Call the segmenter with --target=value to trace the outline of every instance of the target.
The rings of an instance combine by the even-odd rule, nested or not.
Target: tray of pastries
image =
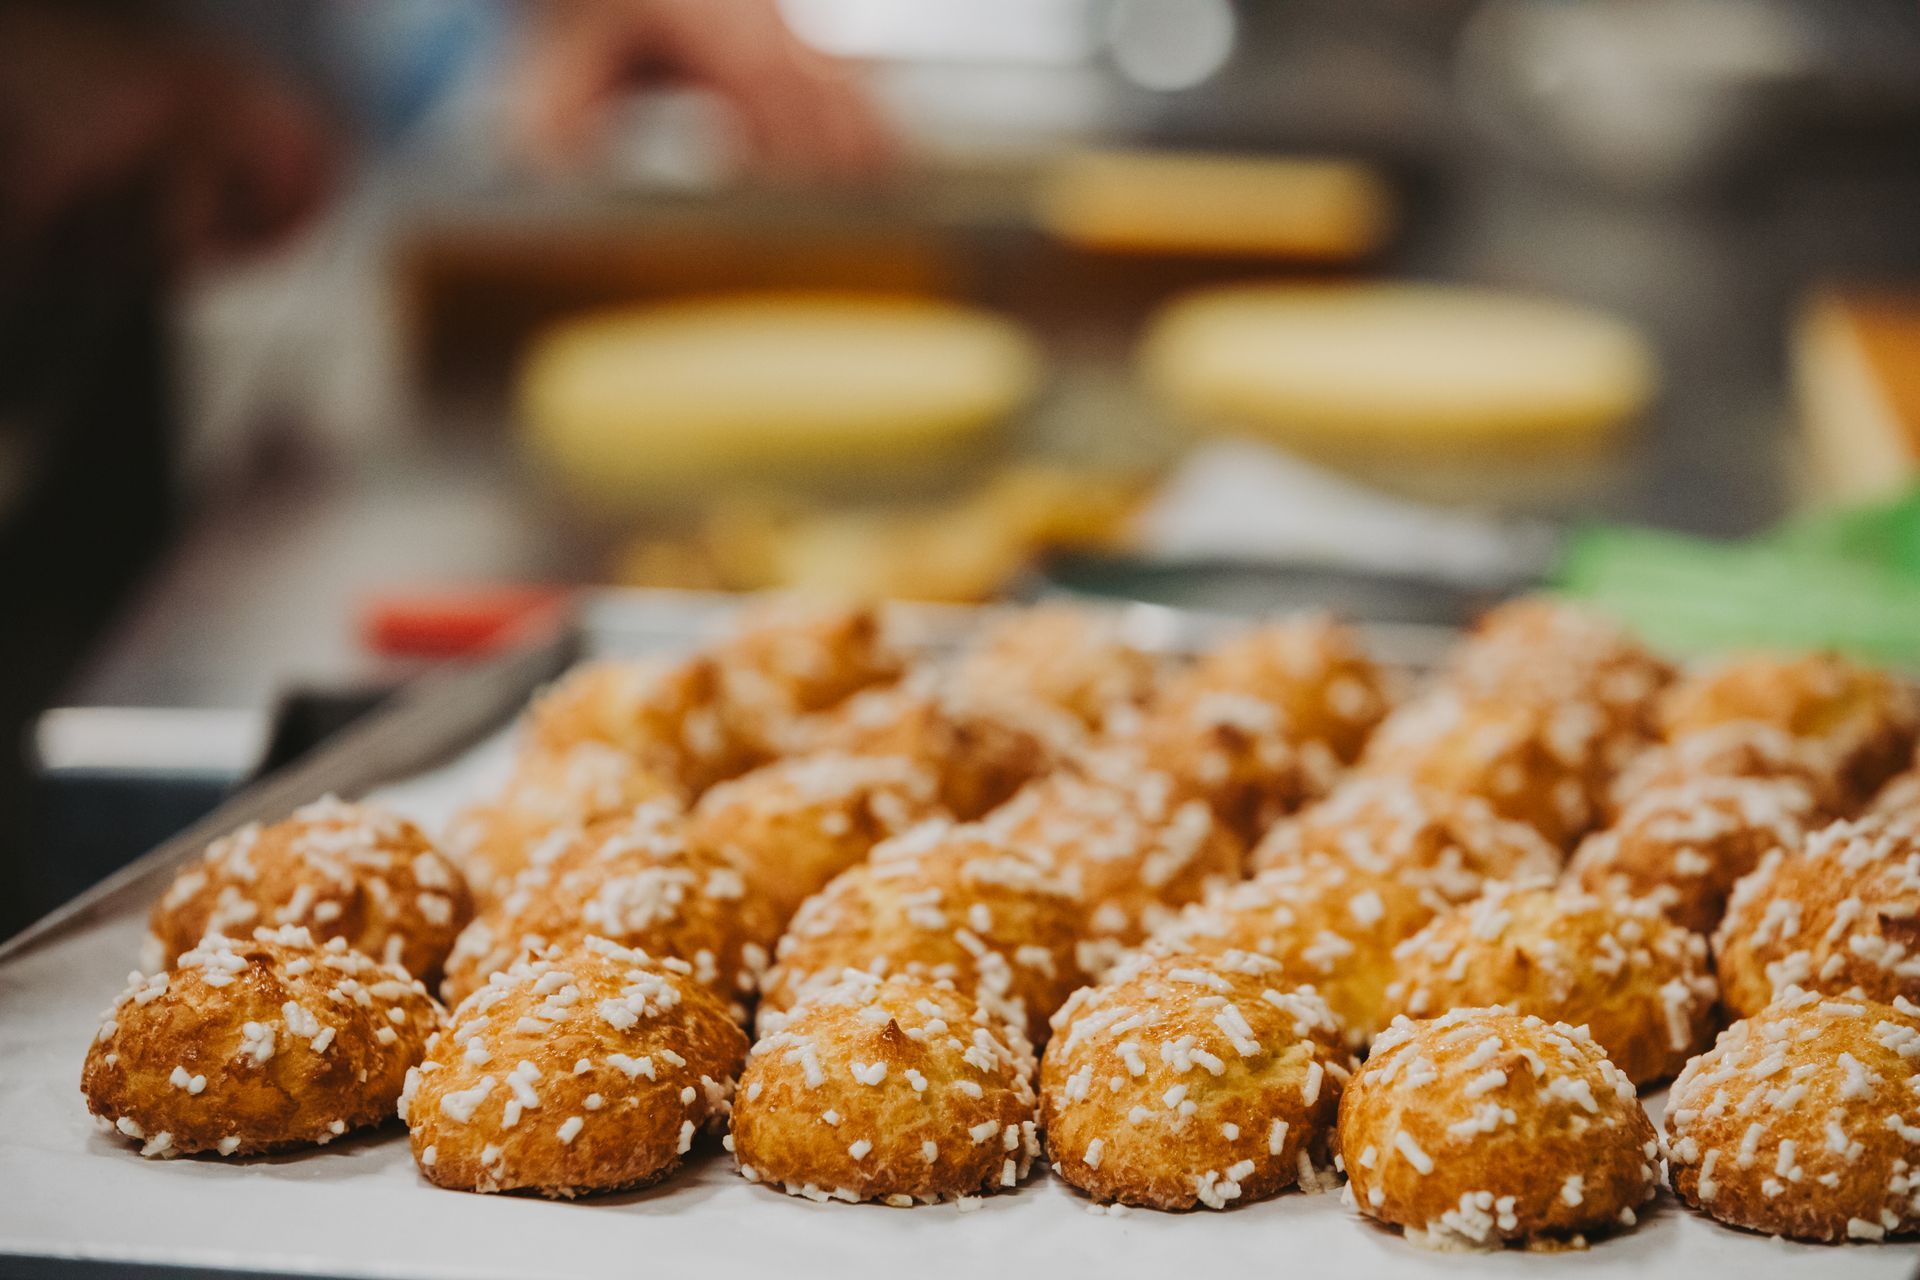
[[[1285,1264],[1386,1276],[1476,1271],[1887,1277],[1911,1273],[1920,1197],[1920,704],[1904,677],[1827,654],[1749,655],[1678,667],[1605,620],[1544,598],[1502,605],[1440,653],[1409,660],[1409,639],[1311,615],[1240,623],[1062,604],[991,610],[634,600],[587,613],[565,641],[415,695],[393,713],[248,795],[0,955],[0,1256],[363,1276],[619,1275],[676,1264],[712,1273],[977,1275],[983,1267],[1072,1266],[1115,1276]]]

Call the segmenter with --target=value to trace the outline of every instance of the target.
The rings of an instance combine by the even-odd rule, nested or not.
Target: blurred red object
[[[558,620],[572,596],[570,589],[550,586],[488,586],[471,588],[419,590],[369,597],[361,607],[362,645],[384,656],[442,658],[485,655],[501,649],[546,620]]]

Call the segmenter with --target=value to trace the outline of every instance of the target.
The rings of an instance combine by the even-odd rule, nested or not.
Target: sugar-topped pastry
[[[1600,704],[1577,696],[1558,699],[1530,697],[1475,698],[1442,686],[1399,708],[1374,735],[1358,768],[1366,775],[1396,777],[1429,791],[1480,797],[1504,818],[1529,824],[1554,844],[1565,849],[1595,824],[1609,778],[1636,743],[1621,736]]]
[[[570,835],[591,822],[624,813],[644,803],[660,801],[681,805],[685,798],[678,783],[637,755],[605,743],[587,740],[564,749],[548,750],[532,744],[518,754],[508,781],[497,795],[463,809],[446,829],[443,842],[448,855],[459,865],[477,903],[484,906],[502,894],[521,871],[564,845]]]
[[[1670,1185],[1685,1203],[1731,1226],[1812,1241],[1876,1241],[1920,1230],[1920,1007],[1899,996],[1892,1005],[1789,989],[1767,1008],[1728,1027],[1712,1048],[1693,1060],[1674,1083],[1664,1109]]]
[[[1529,825],[1501,818],[1491,805],[1477,796],[1424,790],[1398,777],[1355,777],[1342,783],[1331,796],[1272,828],[1255,849],[1251,859],[1256,870],[1285,865],[1316,855],[1346,859],[1365,870],[1385,875],[1406,868],[1418,869],[1450,901],[1468,901],[1489,879],[1520,879],[1556,875],[1561,864],[1561,852]]]
[[[1050,1163],[1060,1176],[1098,1201],[1161,1209],[1224,1208],[1269,1197],[1291,1186],[1320,1190],[1340,1092],[1354,1064],[1332,1012],[1311,988],[1289,986],[1278,962],[1252,953],[1229,951],[1207,956],[1134,956],[1098,986],[1082,989],[1057,1013],[1042,1067],[1041,1111]]]
[[[182,869],[151,912],[149,928],[158,954],[148,957],[150,968],[165,967],[209,933],[246,937],[257,927],[303,926],[321,940],[340,938],[354,948],[434,982],[455,940],[473,912],[469,892],[459,871],[412,822],[375,806],[345,803],[331,797],[306,805],[278,823],[248,825],[212,843],[202,856]]]
[[[1174,776],[1184,795],[1204,797],[1245,840],[1255,840],[1268,824],[1329,789],[1342,768],[1353,760],[1387,708],[1383,676],[1349,629],[1328,619],[1312,618],[1267,625],[1234,638],[1203,655],[1187,670],[1172,677],[1140,715],[1115,727],[1114,739],[1140,755],[1148,768]]]
[[[1798,850],[1776,850],[1736,886],[1713,942],[1725,1003],[1737,1017],[1757,1013],[1789,986],[1890,1002],[1897,996],[1920,1000],[1920,831],[1888,819],[1866,819],[1850,823],[1835,823],[1811,835]]]
[[[1706,939],[1669,921],[1648,903],[1607,899],[1562,888],[1493,884],[1480,897],[1437,918],[1394,953],[1400,971],[1388,991],[1388,1005],[1415,1018],[1434,1017],[1455,1008],[1503,1005],[1521,1013],[1588,1028],[1612,1062],[1637,1085],[1671,1076],[1708,1040],[1714,1025],[1715,984],[1709,972]]]
[[[1568,863],[1567,876],[1594,893],[1651,900],[1673,921],[1702,934],[1710,933],[1722,919],[1732,887],[1774,849],[1797,849],[1812,828],[1821,824],[1821,810],[1811,791],[1801,782],[1782,778],[1706,777],[1642,792],[1621,811],[1611,828],[1587,836]]]
[[[1753,655],[1719,662],[1683,678],[1665,694],[1661,714],[1668,739],[1677,739],[1706,728],[1736,721],[1756,721],[1774,726],[1811,743],[1827,756],[1855,802],[1862,801],[1911,758],[1920,724],[1920,705],[1911,686],[1889,673],[1830,653],[1795,656]]]
[[[1508,602],[1486,613],[1453,653],[1441,680],[1479,700],[1518,696],[1555,700],[1576,697],[1600,708],[1617,731],[1640,737],[1654,732],[1658,695],[1674,676],[1671,667],[1610,618],[1579,606],[1540,595]]]
[[[1733,720],[1695,730],[1638,754],[1622,768],[1612,785],[1608,808],[1616,815],[1642,794],[1709,780],[1737,779],[1795,784],[1807,792],[1820,813],[1830,817],[1841,816],[1848,800],[1832,759],[1816,742],[1796,737],[1778,726],[1751,720]]]
[[[906,669],[906,654],[897,642],[887,613],[879,607],[781,596],[745,609],[730,633],[708,652],[718,671],[721,709],[728,733],[761,761],[805,751],[810,717],[837,707],[859,692],[895,683]]]
[[[1086,910],[1090,934],[1130,945],[1214,888],[1239,880],[1245,849],[1238,838],[1202,799],[1181,799],[1170,776],[1144,769],[1128,770],[1118,765],[1092,774],[1066,769],[1031,783],[981,824],[1015,847],[1045,859],[1071,880]]]
[[[407,1081],[399,1106],[421,1174],[439,1187],[482,1192],[526,1190],[561,1198],[646,1185],[672,1173],[703,1129],[723,1125],[749,1042],[721,1001],[691,975],[689,965],[590,937],[519,960],[460,1003]]]
[[[1085,740],[1084,727],[1072,716],[1046,705],[981,695],[964,690],[943,672],[921,667],[898,685],[860,693],[826,716],[807,736],[808,750],[843,754],[898,757],[916,761],[940,780],[940,803],[956,817],[966,821],[980,816],[1012,796],[1023,784],[1052,770]]]
[[[447,961],[443,994],[450,1003],[462,1000],[525,953],[595,935],[665,958],[687,961],[695,979],[743,1008],[757,987],[779,929],[779,913],[724,855],[687,844],[677,810],[657,803],[585,828],[552,858],[537,863],[517,877],[509,891],[464,929]]]
[[[690,844],[719,852],[737,865],[750,883],[773,905],[783,922],[806,899],[844,870],[864,860],[875,845],[939,814],[937,778],[920,762],[898,757],[818,753],[778,761],[716,786],[704,794],[687,821],[686,838]]]
[[[1280,962],[1288,986],[1311,985],[1327,1001],[1355,1048],[1362,1045],[1387,1022],[1386,990],[1395,973],[1394,948],[1451,904],[1418,870],[1404,868],[1382,874],[1337,857],[1313,855],[1269,870],[1210,895],[1154,934],[1145,945],[1156,953],[1206,955],[1235,951],[1259,953]]]
[[[980,827],[930,823],[877,847],[867,862],[848,870],[803,905],[780,940],[761,1004],[761,1030],[777,1030],[780,1014],[812,992],[835,983],[849,968],[885,977],[900,973],[949,982],[992,1014],[1019,1025],[1034,1043],[1044,1041],[1048,1018],[1086,978],[1076,951],[1084,916],[1076,891],[1058,872]]]
[[[947,982],[899,974],[886,978],[851,970],[841,980],[813,994],[753,1047],[733,1113],[730,1145],[746,1178],[816,1200],[880,1200],[897,1207],[979,1195],[1016,1187],[1040,1152],[1035,1127],[1034,1062],[1023,1042]]]
[[[985,626],[963,654],[954,673],[957,685],[978,694],[1012,702],[1032,702],[1066,711],[1091,729],[1099,729],[1114,713],[1145,704],[1154,691],[1160,668],[1154,656],[1126,642],[1118,615],[1066,605],[1043,605],[1016,611]]]
[[[89,1046],[80,1086],[91,1112],[150,1157],[213,1151],[221,1156],[250,1155],[321,1143],[390,1118],[406,1077],[438,1025],[440,1011],[422,984],[397,966],[375,961],[335,938],[321,945],[303,926],[282,926],[239,939],[212,934],[152,976],[133,975]]]
[[[564,754],[585,741],[606,744],[636,757],[649,772],[669,778],[677,789],[690,797],[765,760],[761,746],[740,732],[729,712],[720,665],[709,656],[695,656],[687,659],[603,660],[581,664],[536,697],[528,713],[527,742],[531,750]]]
[[[1546,1248],[1579,1246],[1592,1234],[1634,1226],[1638,1210],[1659,1188],[1658,1141],[1633,1085],[1584,1030],[1501,1009],[1460,1009],[1428,1022],[1399,1018],[1376,1038],[1367,1061],[1349,1081],[1339,1108],[1339,1140],[1351,1203],[1362,1214],[1404,1229],[1409,1242],[1436,1249],[1490,1249],[1513,1243]]]

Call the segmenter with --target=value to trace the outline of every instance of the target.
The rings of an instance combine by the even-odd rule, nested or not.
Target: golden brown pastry
[[[1415,1018],[1435,1017],[1452,1009],[1501,1005],[1518,1012],[1587,1028],[1611,1061],[1637,1085],[1674,1075],[1711,1035],[1716,994],[1704,938],[1666,920],[1649,903],[1601,898],[1567,889],[1493,884],[1477,899],[1438,918],[1395,951],[1400,972],[1388,990],[1388,1005]]]
[[[527,1190],[559,1198],[646,1185],[676,1169],[702,1127],[723,1125],[748,1042],[719,999],[691,976],[687,965],[591,937],[520,960],[461,1003],[407,1081],[398,1112],[409,1128],[412,1153],[424,1177],[441,1187],[482,1192]]]
[[[1245,849],[1203,800],[1179,800],[1172,778],[1144,770],[1128,775],[1116,767],[1095,778],[1075,771],[1060,771],[1030,784],[982,822],[1009,845],[1046,860],[1070,880],[1080,897],[1092,936],[1131,945],[1214,887],[1238,881]]]
[[[1276,867],[1212,895],[1151,936],[1146,947],[1158,954],[1218,955],[1227,951],[1255,952],[1280,962],[1288,986],[1312,985],[1331,1007],[1355,1048],[1363,1045],[1387,1022],[1386,989],[1396,972],[1392,950],[1449,905],[1446,897],[1415,869],[1402,869],[1386,874],[1369,871],[1349,861],[1321,855]]]
[[[1341,1088],[1354,1066],[1332,1012],[1311,988],[1289,988],[1275,960],[1230,950],[1211,956],[1135,956],[1096,987],[1081,989],[1057,1014],[1042,1068],[1041,1110],[1050,1162],[1060,1176],[1098,1201],[1168,1210],[1228,1207],[1269,1197],[1290,1186],[1319,1189]]]
[[[1799,851],[1775,851],[1736,886],[1714,940],[1714,954],[1727,1007],[1737,1016],[1755,1015],[1790,985],[1833,994],[1858,994],[1888,1004],[1897,996],[1920,1000],[1920,831],[1882,818],[1832,824],[1809,837]]]
[[[761,1031],[778,1030],[779,1015],[813,991],[830,986],[850,968],[884,977],[899,974],[949,981],[988,1012],[1021,1027],[1033,1043],[1044,1041],[1048,1018],[1085,979],[1076,946],[1083,918],[1075,891],[1056,871],[978,827],[930,823],[876,848],[868,861],[842,874],[800,908],[780,942],[761,1002]]]
[[[1287,865],[1315,855],[1346,859],[1368,872],[1391,874],[1403,869],[1417,869],[1433,887],[1455,903],[1473,898],[1488,880],[1554,876],[1560,868],[1561,853],[1531,826],[1501,818],[1491,806],[1477,796],[1426,791],[1396,777],[1355,777],[1341,784],[1331,796],[1271,828],[1252,854],[1255,869]]]
[[[1747,720],[1735,720],[1695,731],[1639,754],[1620,771],[1612,786],[1609,808],[1615,816],[1643,793],[1667,789],[1709,779],[1737,779],[1797,784],[1808,792],[1820,813],[1830,817],[1842,816],[1848,800],[1831,760],[1814,742],[1796,737],[1773,725]]]
[[[1158,678],[1158,664],[1154,656],[1126,642],[1118,615],[1066,605],[1044,605],[1016,611],[985,626],[961,657],[954,676],[956,684],[976,696],[1015,703],[1030,702],[1066,711],[1090,729],[1099,729],[1116,710],[1140,706],[1149,700]]]
[[[654,801],[685,802],[678,783],[648,766],[641,757],[602,742],[582,741],[565,750],[547,750],[533,744],[519,754],[508,782],[497,796],[464,809],[445,830],[445,849],[460,867],[477,904],[485,906],[505,892],[518,873],[561,847],[585,825]]]
[[[88,1051],[81,1084],[90,1111],[153,1157],[211,1151],[223,1156],[253,1154],[327,1142],[348,1132],[388,1120],[407,1074],[437,1027],[440,1011],[421,983],[396,966],[376,962],[336,938],[320,945],[304,927],[259,928],[248,941],[213,935],[178,957],[173,967],[144,978],[137,974],[111,1008]]]
[[[741,869],[751,887],[772,904],[783,923],[809,897],[842,871],[864,860],[874,846],[938,814],[936,779],[921,765],[905,758],[822,753],[776,762],[710,789],[687,820],[686,839],[691,845],[720,853]]]
[[[1587,609],[1548,597],[1534,596],[1514,600],[1487,613],[1454,652],[1442,679],[1474,700],[1498,700],[1515,696],[1550,701],[1575,698],[1600,708],[1616,731],[1639,738],[1656,731],[1657,698],[1673,677],[1672,668],[1611,619]]]
[[[656,803],[590,826],[555,856],[522,872],[506,895],[480,915],[461,934],[447,962],[443,994],[450,1003],[459,1002],[526,953],[595,936],[690,964],[694,978],[742,1010],[756,988],[779,930],[779,918],[772,904],[752,888],[735,864],[713,851],[688,847],[677,811]]]
[[[150,929],[157,951],[148,967],[163,968],[209,933],[244,936],[258,926],[306,926],[321,940],[340,938],[356,950],[402,967],[429,982],[436,979],[455,939],[472,914],[470,894],[458,870],[413,823],[384,810],[328,798],[306,805],[276,824],[250,824],[213,843],[201,858],[183,868],[150,914]]]
[[[1820,807],[1807,787],[1798,781],[1733,777],[1710,777],[1644,792],[1624,808],[1612,827],[1586,837],[1567,866],[1567,876],[1595,894],[1648,899],[1679,925],[1706,935],[1719,924],[1734,884],[1775,848],[1796,849],[1820,820]]]
[[[1169,775],[1182,798],[1204,798],[1244,841],[1253,842],[1270,824],[1330,789],[1341,769],[1354,757],[1386,708],[1382,676],[1348,629],[1323,618],[1266,626],[1221,646],[1169,681],[1139,715],[1120,718],[1110,726],[1109,749],[1080,763],[1086,769],[1131,753],[1139,767]]]
[[[940,673],[923,668],[896,686],[861,693],[821,720],[806,736],[809,751],[855,755],[900,757],[914,761],[940,779],[940,802],[956,818],[971,820],[998,806],[1031,780],[1051,771],[1081,744],[1085,733],[1077,720],[1050,707],[969,694]]]
[[[1920,1008],[1898,996],[1895,1006],[1821,995],[1792,988],[1761,1012],[1735,1023],[1677,1078],[1665,1104],[1665,1136],[1671,1186],[1684,1202],[1727,1224],[1771,1234],[1815,1241],[1879,1240],[1920,1230]]]
[[[1361,1213],[1404,1229],[1409,1242],[1436,1249],[1491,1248],[1515,1242],[1544,1247],[1584,1244],[1586,1234],[1634,1225],[1637,1209],[1655,1194],[1659,1180],[1657,1138],[1631,1083],[1584,1030],[1501,1009],[1459,1009],[1427,1022],[1399,1018],[1375,1040],[1369,1058],[1348,1084],[1339,1113],[1339,1140],[1350,1200]]]
[[[1398,777],[1428,791],[1479,797],[1505,818],[1529,824],[1556,845],[1566,849],[1595,823],[1612,772],[1625,757],[1626,743],[1598,704],[1579,698],[1551,700],[1520,697],[1473,699],[1442,687],[1397,710],[1373,737],[1359,768],[1366,775]]]
[[[1855,803],[1865,799],[1911,758],[1920,724],[1920,707],[1910,686],[1890,674],[1831,654],[1791,656],[1756,655],[1729,660],[1685,677],[1669,690],[1662,705],[1662,720],[1670,740],[1717,725],[1738,721],[1757,721],[1774,726],[1811,743],[1825,753]]]
[[[646,771],[669,778],[684,795],[692,796],[765,760],[763,747],[741,732],[729,712],[720,665],[710,657],[697,656],[680,660],[601,660],[578,666],[537,697],[528,713],[528,750],[563,754],[585,741],[607,744],[637,758]]]
[[[733,1114],[731,1145],[744,1177],[813,1199],[882,1200],[897,1207],[987,1193],[1016,1186],[1038,1154],[1032,1052],[949,983],[899,974],[888,978],[855,972],[813,995],[753,1048]]]
[[[1365,650],[1357,631],[1326,616],[1311,616],[1259,626],[1229,639],[1200,656],[1190,668],[1170,681],[1163,700],[1178,706],[1210,693],[1253,698],[1278,708],[1290,736],[1306,753],[1330,756],[1334,768],[1355,762],[1367,739],[1389,709],[1385,675]]]
[[[886,615],[880,608],[784,597],[745,609],[732,633],[709,652],[718,672],[722,715],[729,732],[757,759],[771,759],[805,750],[806,716],[831,710],[859,692],[898,681],[907,663]]]

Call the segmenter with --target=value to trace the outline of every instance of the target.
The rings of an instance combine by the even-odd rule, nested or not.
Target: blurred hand
[[[771,172],[804,177],[859,180],[887,170],[897,159],[897,139],[845,67],[801,43],[786,26],[772,0],[550,0],[532,12],[533,31],[517,87],[524,134],[543,162],[562,166],[579,160],[597,135],[611,105],[630,90],[652,83],[689,84],[713,90],[738,112],[756,160]]]
[[[163,248],[183,257],[218,256],[260,247],[297,228],[323,205],[335,175],[335,149],[328,130],[315,111],[263,69],[146,20],[138,12],[23,4],[0,7],[0,245],[32,244],[88,201],[142,192],[158,203]]]

